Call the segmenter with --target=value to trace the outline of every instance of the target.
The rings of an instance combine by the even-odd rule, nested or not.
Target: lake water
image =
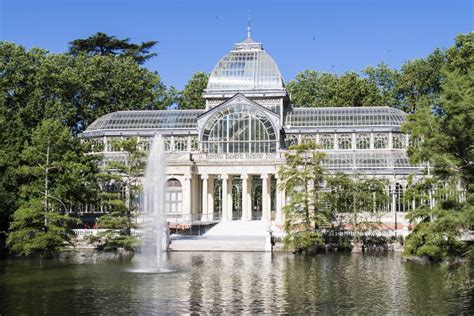
[[[36,314],[98,314],[231,313],[328,313],[332,314],[349,313],[374,314],[445,314],[474,313],[474,267],[467,264],[456,270],[450,270],[442,266],[433,266],[404,262],[398,253],[379,255],[345,254],[330,254],[313,257],[303,257],[290,254],[244,253],[170,253],[166,261],[174,272],[159,274],[141,274],[127,272],[133,266],[130,260],[92,252],[82,256],[78,254],[57,260],[17,259],[0,260],[0,315]]]

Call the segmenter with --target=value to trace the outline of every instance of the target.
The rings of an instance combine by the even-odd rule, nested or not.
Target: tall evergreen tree
[[[77,57],[80,53],[84,53],[89,56],[105,55],[129,57],[139,64],[143,64],[143,63],[156,55],[156,53],[150,53],[150,50],[159,42],[155,41],[149,41],[138,44],[130,43],[130,38],[118,39],[114,36],[109,35],[98,31],[96,34],[92,35],[85,39],[77,39],[70,42],[69,53]]]
[[[83,204],[94,201],[97,184],[95,177],[97,170],[98,157],[87,154],[87,148],[76,139],[72,135],[68,128],[56,121],[45,120],[33,131],[31,141],[24,149],[21,154],[22,165],[19,171],[24,183],[20,188],[21,206],[15,211],[8,236],[7,242],[12,251],[21,255],[27,255],[37,253],[48,256],[59,250],[64,242],[69,242],[72,236],[68,225],[75,220],[67,216],[67,212],[78,211],[79,203]]]

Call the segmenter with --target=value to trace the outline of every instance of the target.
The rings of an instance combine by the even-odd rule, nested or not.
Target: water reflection
[[[125,272],[131,266],[128,260],[119,260],[115,257],[105,257],[94,254],[82,257],[52,261],[13,259],[0,261],[0,314],[49,314],[132,313],[136,314],[177,313],[340,313],[385,314],[396,313],[428,314],[473,312],[473,267],[467,266],[453,271],[437,266],[424,266],[412,263],[404,263],[397,254],[367,256],[363,255],[335,254],[312,257],[295,257],[289,254],[248,253],[170,253],[168,263],[176,272],[164,274],[135,274]]]

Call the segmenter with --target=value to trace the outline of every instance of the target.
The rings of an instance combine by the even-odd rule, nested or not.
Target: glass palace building
[[[285,154],[289,146],[307,141],[313,141],[320,144],[326,154],[324,165],[331,172],[355,173],[388,179],[392,198],[386,210],[390,218],[401,218],[404,212],[412,206],[403,200],[403,191],[409,174],[421,174],[420,167],[410,165],[406,151],[409,135],[402,134],[400,129],[406,117],[406,113],[391,107],[343,107],[303,108],[293,107],[277,64],[261,45],[249,37],[242,42],[235,44],[234,48],[220,60],[211,72],[207,88],[203,95],[206,101],[206,108],[202,110],[170,110],[114,112],[99,118],[88,127],[82,137],[102,144],[104,160],[122,160],[127,158],[118,148],[114,148],[114,139],[125,137],[136,136],[146,150],[153,135],[162,134],[165,140],[167,180],[166,207],[168,222],[178,224],[209,223],[222,220],[260,220],[282,222],[286,194],[278,189],[278,168],[285,163]]]

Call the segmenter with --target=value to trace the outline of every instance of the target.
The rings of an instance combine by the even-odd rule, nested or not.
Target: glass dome
[[[270,55],[265,52],[261,43],[255,43],[252,39],[248,38],[242,42],[235,44],[233,49],[218,62],[211,73],[207,88],[207,92],[220,91],[238,91],[261,90],[278,90],[280,91],[284,89],[284,85],[282,77],[277,65]]]

